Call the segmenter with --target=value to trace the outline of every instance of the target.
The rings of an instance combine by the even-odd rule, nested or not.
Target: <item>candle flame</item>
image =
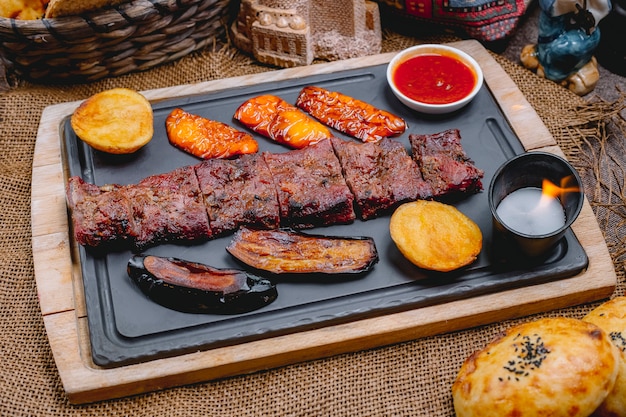
[[[573,176],[568,176],[563,178],[562,178],[559,185],[555,184],[547,179],[544,179],[542,185],[542,198],[557,198],[563,200],[564,195],[570,192],[579,192],[580,190],[579,186],[576,183]]]

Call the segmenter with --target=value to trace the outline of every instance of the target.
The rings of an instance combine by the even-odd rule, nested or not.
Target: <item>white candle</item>
[[[529,187],[517,190],[506,196],[498,206],[496,211],[502,222],[512,229],[524,234],[531,235],[541,235],[548,234],[557,230],[565,224],[565,212],[560,202],[557,198],[543,194],[541,188]]]

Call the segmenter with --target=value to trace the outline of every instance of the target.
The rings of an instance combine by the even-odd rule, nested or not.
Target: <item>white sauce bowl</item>
[[[479,64],[468,54],[456,48],[450,46],[437,44],[421,44],[402,50],[392,59],[388,65],[386,75],[387,81],[395,96],[405,105],[412,109],[423,113],[432,114],[441,114],[453,112],[465,106],[474,98],[481,88],[483,84],[484,78],[482,70]],[[418,101],[407,96],[400,91],[395,84],[393,75],[396,69],[399,65],[407,60],[420,55],[434,55],[432,54],[444,55],[452,57],[462,62],[472,69],[476,76],[476,82],[469,94],[458,100],[450,103],[442,104],[432,104]]]

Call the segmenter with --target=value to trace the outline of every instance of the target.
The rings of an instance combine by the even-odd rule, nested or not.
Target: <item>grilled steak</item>
[[[354,195],[360,217],[364,220],[374,218],[404,202],[428,198],[432,195],[432,190],[429,184],[424,181],[417,165],[409,155],[401,143],[392,139],[383,139],[377,143],[358,143],[337,138],[333,138],[331,142],[341,164],[346,182]]]
[[[134,242],[135,247],[139,250],[156,243],[178,240],[191,241],[208,239],[211,235],[207,213],[201,198],[201,194],[194,168],[190,166],[185,166],[174,170],[168,173],[147,177],[134,186],[126,186],[125,191],[132,203],[135,221],[139,227],[139,232]]]
[[[305,148],[284,153],[276,154],[265,152],[263,156],[268,165],[277,190],[280,209],[281,225],[297,228],[306,228],[324,225],[347,223],[352,222],[356,217],[353,207],[354,198],[344,180],[339,162],[333,151],[330,140],[325,140]]]
[[[447,194],[463,192],[477,192],[482,190],[482,179],[485,173],[476,167],[473,162],[467,155],[460,142],[461,138],[459,129],[450,129],[445,131],[429,135],[421,135],[413,134],[409,136],[413,157],[418,164],[424,178],[432,187],[434,196],[442,196]]]
[[[99,187],[93,184],[85,183],[80,177],[71,177],[68,182],[66,193],[68,204],[72,211],[72,225],[75,238],[79,244],[94,247],[123,243],[134,240],[138,234],[139,226],[135,221],[133,214],[132,204],[125,192],[123,186],[115,185],[110,185],[103,187]]]
[[[221,159],[215,159],[204,161],[195,167],[203,199],[210,221],[211,230],[213,235],[222,234],[236,229],[241,225],[247,225],[271,229],[279,227],[279,209],[276,191],[269,169],[260,154],[250,154],[233,160]]]
[[[413,155],[411,159],[402,144],[392,139],[384,139],[377,143],[360,143],[333,138],[301,149],[276,154],[268,153],[246,155],[232,160],[210,160],[162,174],[148,177],[136,184],[96,186],[76,177],[69,178],[67,189],[67,201],[72,214],[72,223],[76,240],[79,244],[93,247],[122,244],[140,250],[157,243],[173,241],[201,241],[235,230],[241,226],[272,229],[282,226],[300,229],[326,225],[351,223],[356,219],[355,204],[362,220],[371,219],[404,202],[463,192],[476,192],[482,189],[483,172],[475,167],[461,146],[459,130],[449,130],[435,135],[409,135]]]

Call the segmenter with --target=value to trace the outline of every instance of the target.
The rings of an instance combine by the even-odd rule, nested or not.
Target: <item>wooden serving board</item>
[[[43,112],[38,132],[33,163],[32,206],[32,235],[35,275],[44,323],[63,386],[71,403],[86,403],[125,396],[287,365],[292,363],[381,346],[597,300],[609,297],[615,289],[616,275],[606,244],[593,212],[587,200],[573,230],[589,257],[588,270],[570,278],[437,305],[384,315],[271,338],[110,369],[98,368],[91,359],[85,300],[76,244],[70,236],[65,196],[66,176],[62,162],[61,133],[62,122],[81,103],[71,102],[48,107]],[[464,41],[451,44],[473,56],[481,64],[486,82],[526,150],[541,150],[563,155],[542,121],[507,74],[477,41]],[[141,92],[151,101],[209,93],[213,91],[317,74],[327,74],[339,71],[387,63],[395,54],[391,53],[337,62],[273,71],[260,74]]]

